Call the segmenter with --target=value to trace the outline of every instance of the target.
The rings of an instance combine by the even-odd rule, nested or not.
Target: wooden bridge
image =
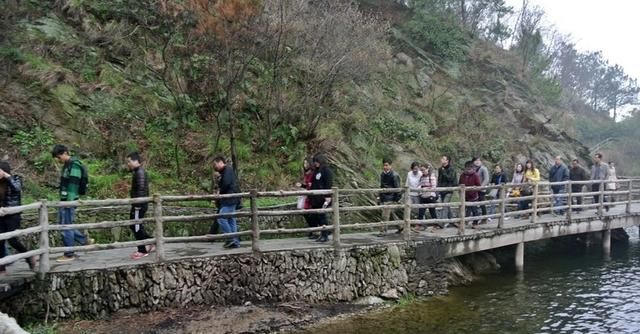
[[[494,185],[482,187],[457,187],[429,189],[438,192],[455,192],[454,201],[449,203],[411,204],[410,193],[426,191],[421,189],[337,189],[310,191],[249,192],[229,195],[155,196],[146,198],[60,202],[41,201],[18,207],[0,208],[0,215],[38,211],[40,224],[0,235],[0,241],[14,237],[39,236],[38,247],[26,253],[10,255],[0,260],[0,264],[11,264],[6,275],[0,278],[0,285],[6,292],[23,284],[35,275],[21,260],[33,256],[39,257],[38,273],[42,276],[49,272],[60,273],[138,265],[199,257],[212,257],[236,254],[255,254],[287,250],[332,248],[337,252],[357,247],[379,244],[426,241],[436,241],[447,246],[439,257],[451,257],[516,244],[516,268],[523,269],[524,242],[582,233],[603,231],[603,250],[609,251],[611,229],[640,225],[640,204],[638,186],[639,179],[625,179],[617,182],[617,191],[606,190],[606,183],[598,181],[547,183],[543,182],[527,185]],[[129,226],[135,224],[153,224],[154,238],[141,241],[132,241],[69,247],[51,246],[50,233],[70,229],[90,230]],[[137,203],[151,203],[153,208],[153,217],[136,220],[124,220],[58,225],[49,221],[50,208],[78,207],[128,206]],[[230,234],[166,237],[165,225],[177,222],[211,221],[224,215],[247,219],[252,229]],[[248,209],[225,215],[209,214],[168,216],[163,214],[163,205],[179,202],[213,200],[232,197],[248,199]],[[284,197],[307,196],[311,194],[332,197],[331,206],[325,209],[299,210],[266,210],[258,207],[257,199],[267,197]],[[286,228],[264,229],[260,221],[262,217],[285,216],[298,216],[304,214],[329,214],[331,225],[313,228]],[[404,194],[402,202],[383,205],[357,205],[355,198],[370,199],[381,192],[400,192]],[[361,222],[350,218],[349,214],[369,212],[371,217],[378,217],[374,212],[389,209],[401,212],[402,220]],[[441,208],[448,207],[458,214],[452,219],[415,219],[416,209]],[[465,202],[465,192],[482,190],[488,192],[499,188],[500,197],[480,202]],[[155,245],[156,253],[140,260],[131,260],[128,255],[140,244]],[[467,216],[464,209],[471,205],[496,206],[496,213],[484,216]],[[242,247],[235,249],[223,249],[221,244],[211,242],[239,235],[244,239]],[[313,242],[300,235],[325,230],[331,232],[331,241],[327,243]],[[50,261],[50,257],[67,251],[78,251],[78,258],[73,262],[61,264]],[[533,193],[529,196],[513,197],[508,196],[510,188],[529,186]],[[402,232],[378,237],[373,232],[382,227],[402,227]],[[454,224],[455,227],[417,231],[414,227],[433,224]],[[599,191],[573,193],[570,185],[581,185],[591,189],[597,183]],[[525,210],[513,210],[513,206],[523,200],[531,201],[531,206]],[[567,191],[557,195],[550,194],[551,185],[560,186]],[[554,196],[564,199],[563,206],[554,208],[552,204]],[[586,204],[576,205],[573,200],[583,196]],[[485,224],[472,226],[471,221],[490,220]],[[551,213],[555,209],[567,212],[561,216]]]

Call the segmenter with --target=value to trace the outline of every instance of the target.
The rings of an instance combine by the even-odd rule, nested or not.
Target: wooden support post
[[[337,187],[332,187],[332,198],[331,202],[332,212],[333,237],[333,245],[335,252],[339,252],[341,245],[341,241],[340,218],[340,214],[339,207],[340,209],[339,196],[339,191]]]
[[[500,197],[499,195],[500,203],[499,205],[500,215],[498,223],[498,229],[499,229],[503,228],[505,219],[506,206],[507,192],[508,187],[504,184],[502,184],[500,188]]]
[[[410,225],[411,217],[411,203],[410,188],[405,186],[404,191],[405,202],[404,205],[404,216],[403,214],[404,221],[403,234],[403,238],[407,241],[411,239],[411,223]]]
[[[46,273],[50,270],[49,253],[49,228],[48,209],[47,200],[41,200],[41,205],[39,209],[39,223],[42,230],[40,236],[39,244],[39,248],[45,251],[39,258],[39,274],[42,279]]]
[[[633,179],[629,179],[631,180],[628,180],[628,192],[627,196],[626,213],[629,214],[631,213],[632,198],[633,188]]]
[[[603,216],[604,212],[604,182],[605,181],[601,180],[599,186],[599,199],[598,214],[599,216]]]
[[[464,235],[465,231],[466,203],[466,195],[465,186],[463,183],[460,187],[459,193],[460,199],[460,206],[459,210],[460,222],[458,228],[459,235]]]
[[[250,205],[251,215],[252,237],[252,252],[256,255],[261,253],[260,231],[258,215],[257,198],[257,190],[253,188],[250,192]]]
[[[533,191],[533,195],[534,197],[532,203],[532,214],[531,223],[535,223],[537,222],[538,208],[539,185],[540,184],[536,183],[534,185]]]
[[[603,230],[602,240],[603,242],[602,247],[603,245],[603,251],[606,257],[610,256],[611,246],[611,231],[608,227],[607,229]]]
[[[573,208],[572,197],[573,199],[572,192],[572,183],[570,180],[569,183],[566,187],[567,187],[567,195],[566,202],[568,207],[566,210],[566,218],[568,222],[572,222],[572,214]]]
[[[524,268],[524,242],[521,242],[516,245],[515,260],[515,265],[516,271],[521,272],[523,272]]]
[[[162,200],[160,194],[153,194],[154,210],[155,229],[156,249],[156,260],[159,262],[165,261],[166,257],[165,256],[164,242],[163,231],[163,215]]]

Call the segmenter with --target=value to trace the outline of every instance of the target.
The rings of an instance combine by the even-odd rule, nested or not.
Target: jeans
[[[129,226],[134,234],[136,240],[143,240],[151,238],[146,232],[143,224],[137,224]],[[136,208],[131,207],[130,214],[130,220],[137,219],[135,220],[144,218],[147,210],[148,210],[148,204],[144,204],[139,208],[137,208],[138,214],[136,218]],[[139,245],[137,248],[139,253],[147,253],[146,245]]]
[[[441,217],[438,218],[442,219],[452,219],[453,217],[451,207],[443,207],[440,212]],[[441,194],[440,192],[441,202],[444,203],[448,203],[450,202],[452,197],[452,193],[450,192],[442,192]]]
[[[399,220],[398,216],[396,213],[396,209],[387,208],[383,208],[382,211],[382,221],[385,222],[395,221]],[[399,202],[391,201],[381,201],[381,205],[397,205],[398,203]],[[380,229],[381,232],[386,232],[387,230],[387,226],[382,226]],[[398,225],[398,229],[402,228]]]
[[[465,216],[468,217],[472,217],[470,216],[476,217],[474,216],[479,216],[479,210],[478,206],[474,205],[469,205],[465,207]],[[478,224],[476,223],[479,221],[475,220],[473,222],[474,224]]]
[[[563,206],[564,206],[566,202],[566,198],[561,196],[566,192],[564,188],[560,188],[562,189],[552,189],[553,194],[554,210],[553,211],[557,214],[561,215],[564,214],[564,209],[554,209]]]
[[[477,193],[479,196],[478,201],[485,201],[486,199],[486,192],[482,191],[481,191]],[[487,206],[485,205],[480,205],[481,212],[483,216],[486,216],[487,214]]]
[[[87,237],[77,229],[73,229],[71,230],[64,230],[60,233],[62,233],[63,245],[66,247],[70,247],[74,246],[76,242],[80,245],[87,245]],[[61,225],[68,225],[74,223],[75,208],[59,208],[58,213],[58,223]],[[70,257],[74,255],[74,251],[64,252],[64,256]]]
[[[427,198],[421,198],[421,204],[430,204],[437,203],[437,199],[434,197],[429,197]],[[418,218],[419,220],[423,220],[426,218],[426,214],[427,208],[422,208],[420,209],[419,210],[419,214]],[[437,219],[436,210],[436,209],[432,207],[433,208],[428,208],[429,213],[431,219]]]
[[[235,217],[221,217],[217,219],[219,226],[224,234],[231,233],[237,233],[237,225]],[[222,206],[219,211],[220,214],[224,214],[235,213],[236,209],[236,204],[229,206]],[[240,245],[240,241],[238,236],[235,236],[230,239],[229,243],[235,245]]]
[[[11,215],[0,217],[0,233],[4,233],[9,232],[16,230],[20,228],[21,217],[19,213]],[[26,247],[21,243],[17,237],[14,237],[7,240],[0,240],[0,258],[7,256],[8,252],[7,243],[12,247],[19,253],[23,253],[27,251]],[[0,266],[0,271],[4,271],[4,266]],[[29,263],[29,259],[26,259],[27,263]]]

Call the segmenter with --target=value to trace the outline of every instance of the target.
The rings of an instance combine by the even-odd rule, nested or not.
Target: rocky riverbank
[[[255,305],[249,302],[241,306],[197,306],[181,308],[167,308],[145,313],[131,309],[119,311],[99,320],[70,320],[58,323],[54,327],[58,333],[167,333],[223,333],[227,334],[252,333],[291,333],[320,324],[364,313],[402,305],[413,298],[413,294],[403,289],[390,289],[376,296],[363,297],[348,303],[341,302],[312,304],[301,302],[272,303]],[[493,255],[489,253],[481,253],[445,260],[439,268],[440,272],[446,279],[445,286],[469,284],[480,274],[495,270],[499,267]],[[443,294],[446,290],[439,290],[436,294]]]

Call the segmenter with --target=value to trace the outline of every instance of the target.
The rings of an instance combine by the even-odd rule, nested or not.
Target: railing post
[[[39,274],[41,278],[50,270],[49,253],[49,230],[48,207],[47,200],[41,200],[41,205],[39,211],[39,223],[42,230],[40,235],[39,248],[45,251],[39,258]]]
[[[404,191],[404,195],[405,199],[404,206],[404,216],[403,214],[404,221],[403,236],[404,240],[408,240],[407,241],[411,239],[411,203],[410,188],[405,186]]]
[[[464,235],[465,231],[466,203],[466,195],[465,186],[466,185],[462,184],[459,189],[460,203],[459,212],[460,210],[459,216],[460,214],[460,222],[458,228],[459,235]]]
[[[602,180],[600,180],[599,189],[599,198],[598,215],[603,216],[604,210],[604,181]]]
[[[260,231],[258,215],[257,200],[257,190],[253,188],[250,192],[250,205],[251,215],[252,237],[252,251],[255,255],[261,253],[260,240]]]
[[[506,197],[507,188],[505,184],[500,185],[500,195],[499,197],[500,201],[499,208],[500,212],[500,216],[498,222],[498,229],[499,229],[503,228],[504,224],[506,208],[506,203],[507,195]]]
[[[335,251],[338,252],[341,247],[340,215],[339,206],[340,208],[339,197],[339,191],[337,187],[332,187],[332,198],[331,202],[332,212],[333,237],[333,246]]]
[[[156,260],[159,262],[165,261],[165,254],[163,232],[163,215],[162,200],[160,194],[153,194],[154,210],[155,229],[156,249]]]
[[[537,222],[538,204],[539,184],[540,183],[535,183],[534,186],[533,191],[533,195],[534,197],[532,203],[532,211],[533,209],[531,221],[532,223],[536,223]]]
[[[626,209],[626,213],[629,214],[631,213],[632,197],[633,179],[629,179],[628,182],[628,189]]]
[[[573,203],[572,202],[572,183],[570,180],[568,184],[566,187],[567,187],[567,192],[566,190],[567,196],[566,201],[568,208],[567,206],[566,213],[566,218],[568,222],[571,222],[572,218]]]

